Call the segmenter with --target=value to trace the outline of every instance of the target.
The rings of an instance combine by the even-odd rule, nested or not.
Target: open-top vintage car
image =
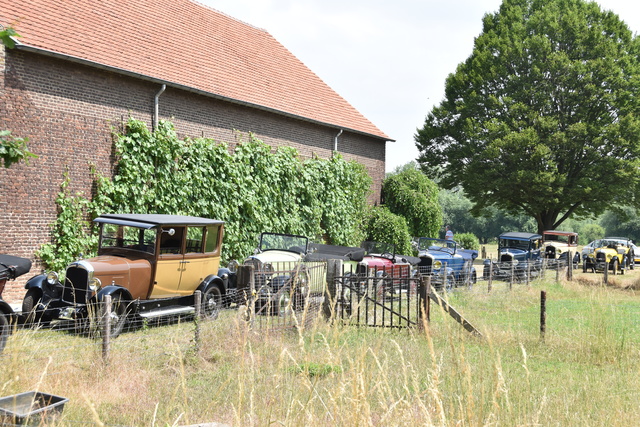
[[[604,239],[596,240],[593,244],[593,250],[583,261],[583,272],[591,271],[594,272],[607,270],[611,270],[615,275],[619,272],[623,275],[626,269],[634,269],[635,257],[632,241],[626,238],[616,237],[605,237]]]
[[[534,233],[518,232],[508,232],[501,234],[498,238],[498,259],[495,263],[488,259],[484,261],[483,274],[485,278],[489,278],[489,272],[493,270],[493,278],[498,279],[507,279],[522,280],[526,278],[529,273],[532,276],[537,276],[542,268],[541,247],[542,249],[542,236]]]
[[[477,257],[479,253],[475,250],[470,250],[459,247],[456,241],[450,240],[422,237],[418,239],[418,248],[420,261],[418,265],[420,274],[432,276],[432,286],[438,289],[443,289],[450,290],[457,286],[464,285],[470,286],[476,283],[477,279],[477,274],[473,262]]]
[[[73,262],[67,266],[64,283],[59,282],[56,272],[35,276],[26,283],[27,292],[22,305],[23,312],[37,319],[50,320],[70,320],[101,319],[106,295],[111,295],[111,336],[118,336],[129,318],[148,318],[193,313],[195,309],[195,291],[202,291],[202,314],[209,318],[216,318],[221,307],[222,298],[227,289],[225,281],[218,273],[223,233],[223,221],[189,216],[148,214],[106,214],[94,219],[99,227],[99,236],[98,256]]]
[[[554,259],[565,260],[569,251],[573,253],[572,258],[574,263],[580,263],[580,252],[577,251],[578,241],[578,233],[572,232],[553,230],[546,230],[543,233],[544,257],[548,259]]]
[[[256,311],[261,314],[269,314],[284,315],[294,310],[302,309],[307,299],[312,293],[319,294],[323,293],[326,277],[325,272],[311,271],[311,267],[306,263],[306,258],[310,251],[308,237],[297,235],[265,232],[261,234],[259,244],[254,254],[245,259],[244,266],[253,265],[256,296]]]
[[[16,323],[18,319],[17,315],[9,304],[2,299],[2,295],[5,285],[8,280],[12,280],[27,273],[31,267],[31,260],[9,255],[0,254],[0,353],[2,352],[6,344],[8,338],[12,330],[12,325]]]

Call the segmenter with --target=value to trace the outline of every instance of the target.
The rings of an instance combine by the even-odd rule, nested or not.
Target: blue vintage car
[[[477,257],[479,253],[475,250],[469,250],[459,247],[455,241],[422,237],[418,241],[418,247],[420,262],[418,266],[421,275],[432,275],[432,285],[438,289],[445,289],[450,290],[457,286],[465,285],[470,286],[476,283],[477,275],[473,262]]]
[[[496,263],[490,260],[485,260],[483,274],[488,279],[491,265],[493,272],[493,278],[498,279],[509,279],[522,280],[526,278],[528,273],[532,276],[537,276],[541,270],[542,266],[542,236],[534,233],[518,232],[507,232],[498,236],[498,259]]]

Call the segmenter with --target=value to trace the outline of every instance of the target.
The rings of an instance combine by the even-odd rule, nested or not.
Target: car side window
[[[188,227],[187,230],[186,253],[200,253],[204,252],[203,249],[204,227]]]
[[[161,231],[160,250],[160,254],[181,254],[181,248],[184,232],[184,227],[163,227]],[[172,228],[175,232],[172,236],[170,232],[169,232]]]
[[[205,249],[205,252],[209,253],[216,252],[218,249],[219,242],[220,226],[215,225],[206,227],[207,229]]]

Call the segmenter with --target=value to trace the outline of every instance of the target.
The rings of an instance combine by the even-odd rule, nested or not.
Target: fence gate
[[[329,294],[328,299],[333,305],[333,314],[336,318],[353,325],[400,328],[418,326],[420,322],[421,309],[420,280],[419,276],[413,277],[394,277],[377,271],[372,275],[355,274],[351,271],[346,271],[339,263],[335,264],[330,263],[328,282],[333,285],[328,287]]]

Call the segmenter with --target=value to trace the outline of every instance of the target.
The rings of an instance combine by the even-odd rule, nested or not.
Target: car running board
[[[169,307],[165,309],[161,309],[139,313],[139,316],[143,318],[151,318],[167,316],[172,316],[180,314],[190,314],[195,312],[195,308],[190,306],[186,307]]]

